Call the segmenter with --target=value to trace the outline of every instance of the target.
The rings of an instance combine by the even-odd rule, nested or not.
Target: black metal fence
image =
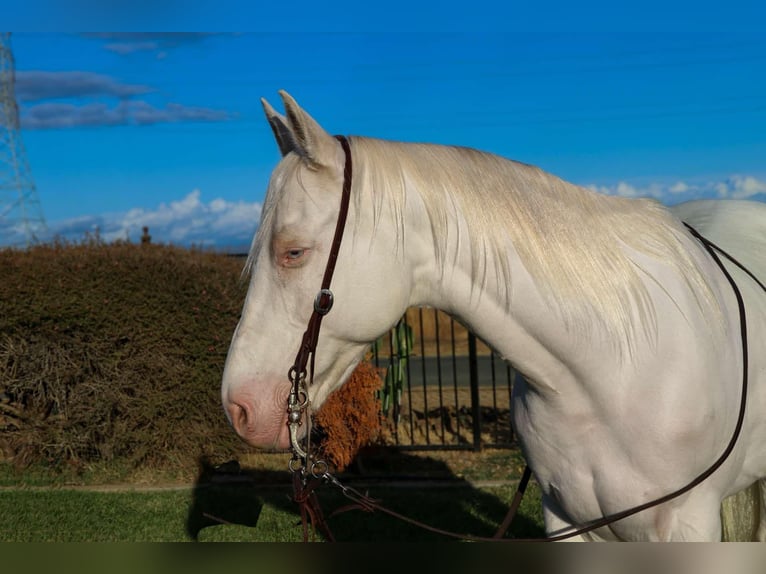
[[[510,402],[515,372],[474,335],[447,315],[435,309],[410,309],[397,326],[372,347],[370,361],[387,374],[383,402],[389,441],[404,449],[459,449],[504,448],[513,445],[514,439],[510,418]]]

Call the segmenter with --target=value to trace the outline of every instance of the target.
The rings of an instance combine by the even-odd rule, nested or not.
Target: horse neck
[[[457,232],[449,231],[447,251],[437,257],[433,233],[428,225],[409,225],[405,232],[405,252],[414,278],[410,305],[415,306],[431,306],[441,309],[458,319],[530,380],[536,382],[542,389],[577,381],[574,372],[579,370],[582,354],[575,334],[568,331],[561,316],[546,303],[509,240],[507,252],[508,263],[513,281],[512,289],[494,279],[501,274],[497,261],[487,256],[482,272],[477,272],[468,241],[458,239],[465,236],[465,222],[455,219],[449,226]],[[408,222],[423,222],[424,210],[422,197],[412,193],[408,197]]]
[[[628,335],[635,322],[634,302],[642,303],[642,280],[622,250],[644,242],[631,231],[635,228],[643,238],[651,219],[663,217],[650,205],[635,206],[617,198],[605,198],[531,167],[466,149],[361,139],[354,140],[357,157],[355,176],[360,191],[355,202],[363,230],[372,230],[372,241],[388,238],[405,260],[403,281],[412,286],[411,305],[426,304],[441,308],[467,323],[494,348],[518,366],[529,354],[520,341],[564,353],[566,361],[582,355],[581,343],[589,334],[588,348],[608,354],[630,347]],[[570,247],[580,241],[596,246],[586,254]],[[649,244],[660,244],[668,238],[661,233],[650,236]],[[591,329],[588,325],[595,322],[607,328]],[[594,223],[584,229],[583,218]]]

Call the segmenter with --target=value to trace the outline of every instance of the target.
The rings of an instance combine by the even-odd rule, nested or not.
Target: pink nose
[[[290,446],[287,416],[286,399],[281,400],[281,393],[279,394],[280,400],[274,403],[261,401],[256,404],[251,394],[239,392],[224,397],[224,408],[234,429],[241,438],[250,445],[257,448],[285,450]]]

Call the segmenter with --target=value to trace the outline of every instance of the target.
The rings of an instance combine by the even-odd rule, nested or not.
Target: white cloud
[[[195,189],[183,198],[151,208],[138,207],[122,213],[93,216],[83,216],[49,224],[52,233],[74,240],[79,240],[87,233],[93,233],[97,229],[100,236],[107,241],[130,239],[137,242],[142,234],[142,228],[147,226],[153,242],[225,247],[248,245],[254,233],[260,218],[261,206],[260,202],[230,201],[220,198],[205,202],[200,191]]]
[[[218,197],[206,202],[201,191],[196,189],[180,199],[152,207],[137,207],[125,212],[113,214],[85,215],[58,222],[49,222],[50,233],[72,240],[81,240],[85,233],[93,233],[97,230],[105,240],[128,239],[135,242],[139,240],[144,226],[148,227],[154,241],[160,243],[194,244],[207,246],[247,248],[260,219],[261,202],[231,201]],[[588,185],[589,189],[598,193],[628,197],[651,197],[670,205],[689,200],[715,198],[760,200],[766,202],[766,181],[755,176],[734,175],[724,180],[703,182],[652,183],[643,185],[634,185],[627,182],[619,182],[614,185]],[[21,243],[21,228],[0,222],[0,246]]]
[[[726,197],[734,199],[749,199],[760,194],[766,194],[766,182],[757,179],[751,176],[734,175],[725,182],[720,183],[715,187],[721,197]]]
[[[642,187],[638,187],[622,181],[613,186],[600,186],[592,185],[586,186],[591,190],[602,194],[611,195],[616,195],[630,198],[647,197],[651,197],[659,199],[666,191],[658,184],[650,184]]]
[[[713,198],[728,199],[750,199],[766,201],[766,181],[750,176],[734,175],[722,181],[693,182],[677,181],[671,184],[653,183],[641,186],[635,186],[626,182],[619,182],[612,186],[596,185],[589,185],[588,188],[599,193],[633,198],[640,197],[654,198],[669,205],[696,199],[709,199]]]
[[[679,181],[673,185],[668,188],[668,191],[673,194],[679,194],[686,193],[694,189],[694,187],[682,181]]]

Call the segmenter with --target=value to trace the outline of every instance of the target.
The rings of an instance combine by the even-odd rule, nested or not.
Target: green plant
[[[387,417],[393,406],[393,419],[398,423],[401,409],[402,391],[408,383],[408,363],[414,344],[413,330],[402,318],[390,332],[391,352],[390,362],[385,375],[383,387],[380,392],[381,396],[382,412]],[[374,344],[380,348],[380,340]]]

